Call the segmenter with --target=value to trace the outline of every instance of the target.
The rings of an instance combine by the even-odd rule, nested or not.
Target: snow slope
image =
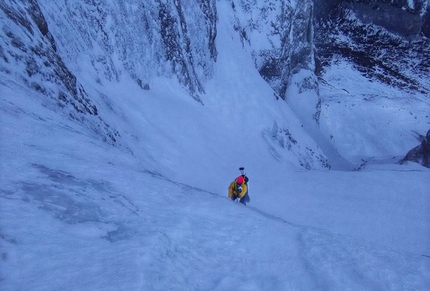
[[[175,79],[153,78],[148,91],[142,90],[124,75],[118,83],[94,82],[98,75],[89,67],[83,67],[78,77],[104,118],[122,134],[118,145],[114,146],[103,141],[84,125],[46,104],[44,95],[28,88],[2,72],[0,84],[0,253],[0,290],[421,290],[427,290],[430,285],[430,171],[416,164],[398,165],[395,158],[381,161],[381,141],[369,139],[364,146],[367,157],[377,157],[360,171],[328,171],[316,162],[315,156],[322,155],[316,143],[302,130],[301,123],[284,101],[275,99],[272,91],[255,71],[251,57],[245,54],[234,30],[221,21],[217,38],[219,54],[212,79],[207,85],[202,105],[191,98]],[[353,118],[342,115],[333,101],[323,113],[325,119],[333,122],[323,134],[333,130],[339,152],[349,153],[350,144],[341,144],[342,128],[357,126],[356,133],[381,136],[381,126],[369,126],[380,119],[371,118],[361,128]],[[250,179],[251,202],[247,207],[227,200],[227,186],[238,174],[238,166],[245,166]],[[339,91],[326,87],[324,93],[327,102],[339,96]],[[404,121],[404,130],[416,120],[407,118],[408,112],[399,110],[398,116]],[[352,97],[341,101],[350,109],[357,101]],[[227,8],[219,5],[220,19],[229,16]],[[312,163],[317,170],[307,171],[300,164]],[[408,105],[418,112],[424,108],[413,102]],[[343,75],[355,79],[354,72],[344,69]],[[367,106],[356,113],[370,117]],[[381,111],[385,121],[395,115]],[[418,127],[425,128],[427,122],[418,120]],[[378,93],[386,87],[376,87]]]

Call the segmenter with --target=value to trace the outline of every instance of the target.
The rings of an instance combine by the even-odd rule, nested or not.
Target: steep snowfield
[[[196,105],[183,94],[181,98],[158,95],[140,96],[162,104],[151,109],[161,117],[173,101],[186,113],[181,120],[175,119],[185,129],[168,130],[172,124],[168,119],[141,125],[140,133],[130,147],[135,154],[110,146],[86,134],[76,125],[39,105],[38,100],[25,98],[27,92],[2,87],[2,118],[1,161],[1,216],[2,290],[336,290],[426,290],[430,282],[429,199],[429,171],[415,164],[370,166],[361,172],[323,171],[298,171],[279,163],[268,155],[228,162],[222,156],[231,152],[230,146],[212,136],[227,125],[220,120],[217,126],[194,125],[200,111],[188,110]],[[250,178],[251,203],[246,207],[226,199],[226,188],[237,173],[236,165],[245,165]],[[123,106],[124,126],[142,115]],[[198,158],[188,163],[180,156],[193,148]],[[191,125],[205,137],[187,139]],[[200,121],[215,122],[208,114]],[[138,153],[139,145],[143,153],[150,149],[151,156]],[[168,150],[161,143],[167,143],[172,147]]]
[[[216,42],[219,53],[212,80],[207,83],[202,105],[191,98],[175,79],[153,78],[149,90],[143,90],[124,75],[118,83],[111,83],[97,75],[91,65],[80,67],[79,80],[98,109],[100,116],[122,134],[115,147],[106,143],[78,120],[73,120],[45,100],[46,96],[24,86],[4,72],[0,72],[0,261],[0,290],[427,290],[430,285],[430,171],[416,164],[398,165],[393,157],[414,144],[410,130],[423,131],[429,122],[421,117],[428,111],[419,96],[398,101],[399,93],[377,84],[366,83],[345,65],[326,77],[328,85],[322,88],[323,98],[321,125],[323,135],[332,134],[338,151],[353,161],[365,158],[370,160],[361,171],[327,171],[318,161],[323,161],[322,151],[301,127],[301,122],[283,100],[275,100],[274,93],[255,71],[251,57],[243,51],[236,32],[221,20]],[[250,178],[251,203],[246,207],[227,199],[227,186],[238,174],[238,166],[244,166]],[[398,141],[397,134],[405,135],[404,143],[387,145],[378,137]],[[219,5],[220,19],[229,18],[227,7]],[[307,163],[320,170],[304,171]],[[389,120],[400,126],[388,125],[391,130],[383,127]],[[345,88],[347,80],[356,82]]]
[[[331,139],[342,156],[355,163],[359,163],[373,158],[399,160],[411,149],[419,144],[418,135],[424,135],[430,127],[430,101],[425,94],[407,92],[398,90],[376,81],[372,82],[367,81],[363,76],[344,60],[340,59],[334,61],[323,75],[320,88],[322,99],[321,127],[327,138]]]

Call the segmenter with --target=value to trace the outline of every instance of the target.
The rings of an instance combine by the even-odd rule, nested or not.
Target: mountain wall
[[[100,76],[99,80],[118,81],[122,74],[127,73],[144,89],[149,89],[149,82],[153,77],[162,75],[169,76],[175,75],[197,101],[201,102],[199,95],[204,93],[204,83],[212,77],[213,66],[216,61],[217,53],[215,42],[217,30],[217,10],[215,1],[198,1],[198,6],[188,1],[117,1],[113,3],[100,0],[75,2],[65,1],[24,0],[19,2],[13,1],[4,1],[0,7],[3,11],[3,22],[10,21],[18,31],[26,27],[32,29],[36,28],[58,58],[68,64],[69,72],[79,73],[89,63]],[[312,57],[312,21],[313,5],[312,1],[300,1],[298,5],[289,1],[270,1],[240,0],[230,2],[237,15],[234,27],[255,58],[256,67],[264,78],[269,82],[279,97],[284,98],[291,73],[303,67],[308,67]],[[6,41],[11,38],[13,33],[5,27],[2,32]],[[10,43],[2,43],[2,56],[9,54],[5,46]],[[21,41],[25,47],[26,42]]]
[[[197,103],[204,104],[206,83],[213,77],[219,47],[223,43],[217,43],[218,10],[216,0],[199,0],[193,1],[165,0],[144,1],[138,0],[119,1],[96,0],[75,1],[59,0],[5,0],[0,3],[0,17],[2,26],[0,32],[0,72],[7,78],[2,78],[2,85],[8,86],[12,83],[43,94],[46,98],[44,104],[75,121],[82,123],[104,141],[116,145],[122,133],[108,122],[88,92],[85,83],[116,83],[128,75],[142,90],[150,90],[151,79],[162,76],[175,77]],[[321,110],[320,81],[321,74],[334,58],[340,56],[350,61],[370,80],[376,80],[404,90],[426,94],[430,89],[428,78],[429,62],[428,0],[405,1],[401,0],[392,1],[286,0],[225,0],[235,15],[231,25],[239,36],[244,53],[251,54],[256,69],[273,90],[276,98],[285,100],[314,138],[318,129]]]
[[[1,81],[4,86],[23,86],[46,97],[42,102],[53,110],[88,128],[100,138],[116,146],[122,134],[105,119],[85,87],[78,79],[86,79],[87,83],[119,82],[124,75],[130,76],[143,90],[150,90],[149,81],[156,76],[176,76],[178,80],[195,100],[201,103],[200,95],[204,93],[204,82],[210,79],[217,56],[215,43],[217,18],[215,1],[200,1],[196,5],[190,2],[170,1],[81,1],[8,0],[0,2],[0,18],[1,22],[0,37],[0,71],[4,76]]]
[[[112,1],[101,0],[69,1],[27,0],[21,1],[7,0],[0,3],[1,30],[0,57],[4,60],[0,65],[0,71],[10,80],[42,94],[47,98],[44,102],[77,122],[82,122],[104,140],[116,145],[121,133],[107,122],[82,83],[118,83],[125,76],[129,76],[144,90],[150,90],[150,83],[153,78],[162,76],[170,78],[175,77],[196,101],[203,104],[206,82],[212,78],[217,58],[216,40],[218,19],[216,0],[195,2],[174,0],[168,1]],[[252,0],[227,1],[235,16],[235,20],[230,24],[240,37],[244,51],[253,55],[256,68],[274,90],[277,98],[284,98],[292,74],[306,68],[315,88],[316,83],[313,77],[312,20],[313,1],[285,1],[271,0],[263,2]]]
[[[99,114],[98,108],[87,94],[85,89],[77,80],[76,76],[65,63],[60,51],[62,46],[58,46],[56,38],[52,33],[44,15],[37,1],[33,0],[26,1],[1,1],[0,6],[0,17],[2,26],[0,32],[0,59],[0,72],[5,75],[0,82],[5,86],[21,86],[42,94],[47,98],[43,100],[44,106],[67,116],[71,119],[84,124],[98,136],[110,144],[115,144],[120,133],[109,125]]]
[[[317,75],[335,57],[341,57],[351,61],[362,74],[372,80],[379,81],[401,89],[418,92],[426,94],[430,89],[430,84],[427,80],[430,67],[428,29],[428,0],[408,1],[402,0],[390,1],[386,0],[378,1],[331,1],[317,0],[316,4],[315,31],[315,46],[317,50],[318,59],[316,69]]]

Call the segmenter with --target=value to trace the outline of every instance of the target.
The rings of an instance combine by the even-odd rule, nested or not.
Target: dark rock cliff
[[[409,7],[406,1],[330,1],[318,0],[316,5],[315,24],[315,45],[317,49],[318,57],[316,72],[320,73],[324,68],[335,56],[350,60],[361,73],[370,79],[378,80],[387,84],[408,90],[417,91],[424,93],[429,92],[430,88],[428,83],[419,81],[427,79],[430,68],[430,40],[426,37],[428,21],[425,12],[427,1],[415,1],[414,8]]]

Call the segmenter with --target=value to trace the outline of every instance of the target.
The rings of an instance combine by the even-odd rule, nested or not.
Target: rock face
[[[405,157],[399,163],[403,164],[409,161],[415,162],[420,164],[424,166],[425,167],[430,168],[430,142],[424,139],[420,145],[416,147],[409,151]]]
[[[276,92],[277,96],[284,99],[292,75],[303,69],[320,71],[334,55],[340,55],[353,61],[365,75],[398,86],[415,90],[428,90],[404,72],[410,69],[420,76],[429,70],[429,40],[422,36],[429,35],[429,6],[427,0],[381,0],[377,1],[351,0],[347,1],[333,0],[305,0],[296,2],[273,0],[260,1],[252,0],[231,0],[231,7],[237,14],[234,26],[241,37],[243,44],[251,49],[257,70]],[[35,27],[57,58],[56,62],[64,74],[68,74],[61,63],[60,55],[67,60],[67,64],[77,64],[68,68],[69,72],[79,68],[77,61],[81,57],[79,51],[89,55],[93,67],[108,80],[116,81],[125,70],[143,89],[149,89],[149,81],[152,77],[162,75],[176,75],[178,79],[197,101],[201,101],[198,94],[204,94],[204,83],[211,78],[214,64],[217,58],[216,38],[217,32],[217,9],[215,0],[206,1],[200,0],[191,4],[186,1],[121,1],[114,5],[102,0],[81,2],[37,0],[25,0],[22,6],[8,0],[0,4],[4,19],[9,19],[20,29],[25,29],[32,35]],[[27,43],[17,36],[7,26],[1,31],[13,46],[23,48]],[[11,57],[3,44],[0,48],[0,57],[6,61]],[[73,78],[69,75],[68,90],[77,97],[79,90],[74,92]],[[262,35],[266,40],[266,46],[259,43]],[[56,51],[58,43],[61,48],[61,54]],[[315,47],[318,58],[315,64]],[[76,41],[76,36],[80,36],[80,41]],[[31,68],[31,60],[26,65]],[[414,55],[413,66],[410,61]]]
[[[284,99],[296,113],[303,123],[311,127],[319,125],[320,103],[318,81],[314,73],[315,63],[314,36],[314,27],[313,22],[315,9],[313,0],[305,0],[296,2],[275,0],[258,1],[252,0],[233,1],[238,4],[233,6],[237,15],[235,26],[244,39],[243,45],[250,49],[257,69],[262,77],[273,89],[277,98]]]
[[[402,164],[408,161],[412,161],[418,163],[419,163],[428,168],[430,168],[430,131],[429,129],[425,137],[424,136],[420,136],[421,141],[421,145],[418,146],[409,151],[407,154],[400,162]]]
[[[315,37],[316,61],[315,72],[323,82],[325,70],[338,61],[349,63],[368,80],[375,83],[383,83],[404,92],[406,96],[422,96],[423,101],[430,96],[430,81],[429,77],[430,65],[429,12],[429,1],[425,0],[414,1],[398,0],[391,1],[387,0],[315,0]],[[427,166],[426,147],[422,144],[409,152],[404,160],[412,160]],[[422,104],[428,104],[427,100]]]
[[[278,98],[286,99],[286,92],[292,76],[302,69],[313,69],[313,59],[314,55],[313,46],[313,21],[314,5],[312,0],[308,0],[298,1],[297,5],[293,5],[288,1],[267,0],[263,2],[252,0],[232,1],[234,10],[242,17],[236,19],[235,27],[242,36],[244,40],[244,45],[248,45],[252,51],[256,67],[262,77],[269,83],[276,93]],[[260,45],[261,39],[264,39],[267,45]]]
[[[318,53],[318,61],[316,69],[317,74],[336,56],[350,60],[367,78],[381,81],[390,85],[409,90],[425,93],[430,91],[430,84],[426,81],[430,67],[430,53],[429,49],[430,41],[425,35],[429,31],[426,26],[428,14],[424,14],[428,8],[428,1],[357,1],[328,1],[318,0],[316,5],[315,36],[315,43]]]
[[[104,81],[117,82],[123,73],[130,75],[142,89],[149,90],[149,80],[156,76],[177,76],[178,80],[196,101],[201,102],[199,95],[204,93],[203,83],[211,77],[213,66],[217,58],[217,51],[215,46],[217,17],[216,0],[192,2],[164,1],[159,0],[146,2],[138,1],[114,2],[93,0],[85,1],[6,0],[0,2],[0,17],[2,24],[0,31],[0,71],[19,83],[46,96],[50,107],[85,125],[110,144],[117,144],[120,133],[106,122],[82,85],[78,81],[75,74],[83,70],[80,60],[85,59],[84,68],[90,65],[100,78],[93,81],[100,82]]]
[[[24,48],[27,44],[27,39],[20,38],[13,32],[18,31],[28,32],[33,40],[40,35],[44,48],[52,50],[51,58],[57,58],[56,63],[65,71],[60,55],[67,59],[67,64],[74,64],[84,54],[89,56],[93,67],[104,77],[111,81],[116,81],[124,70],[144,87],[148,88],[147,84],[150,78],[159,75],[177,75],[178,79],[198,101],[198,94],[204,92],[202,83],[211,77],[213,63],[216,62],[217,52],[215,44],[217,19],[216,2],[199,0],[197,5],[172,1],[150,1],[144,4],[140,1],[118,2],[116,6],[103,1],[89,1],[77,2],[63,1],[25,0],[19,5],[14,1],[1,1],[0,6],[3,22],[11,24],[4,27],[2,33],[9,42],[1,44],[0,56],[6,61],[10,55],[7,45]],[[41,49],[27,51],[28,58],[37,59],[41,57]],[[57,42],[62,49],[61,53],[57,52]],[[68,90],[75,88],[74,84],[68,84]],[[79,69],[77,64],[71,71]],[[36,53],[34,58],[30,52]],[[11,25],[15,28],[12,33]]]
[[[2,1],[3,18],[13,22],[17,32],[37,26],[46,49],[53,51],[49,55],[54,59],[63,75],[62,80],[67,80],[66,88],[76,99],[80,92],[73,83],[74,76],[70,72],[81,71],[79,60],[86,58],[98,75],[111,82],[117,82],[123,73],[130,75],[142,89],[149,90],[149,80],[157,76],[176,76],[179,81],[196,101],[201,102],[200,94],[204,94],[204,84],[212,75],[214,65],[217,59],[217,50],[215,42],[217,33],[217,9],[215,0],[200,0],[196,2],[170,0],[138,1],[120,1],[115,4],[102,0],[95,0],[79,2],[74,1],[24,0],[22,7],[12,0]],[[292,5],[290,1],[270,0],[265,1],[245,0],[231,1],[231,8],[236,14],[236,22],[232,24],[242,39],[243,45],[247,45],[252,51],[257,69],[265,80],[271,85],[278,97],[285,99],[285,94],[292,75],[303,69],[313,70],[314,65],[313,34],[313,0],[298,1],[297,5]],[[7,38],[14,38],[12,45],[18,46],[27,45],[27,41],[17,39],[6,27],[2,32]],[[8,44],[2,44],[0,48],[0,56],[7,60],[11,57],[7,48]],[[261,34],[267,40],[268,46],[260,46]],[[31,59],[36,60],[43,56],[37,55]],[[34,65],[33,71],[42,71]],[[62,49],[57,53],[57,47]]]
[[[33,0],[22,1],[24,5],[13,5],[16,3],[9,1],[1,1],[0,6],[1,18],[11,20],[4,24],[0,33],[3,41],[0,45],[0,71],[9,75],[14,79],[41,93],[49,98],[47,104],[54,109],[58,107],[72,119],[77,120],[84,123],[107,142],[113,144],[120,135],[118,131],[111,127],[99,116],[97,107],[89,98],[83,86],[77,82],[76,76],[66,66],[57,52],[57,45],[37,1]]]
[[[170,2],[158,1],[158,13],[159,27],[163,45],[165,59],[170,62],[174,73],[177,75],[180,82],[186,85],[193,97],[201,103],[198,93],[204,93],[204,89],[201,83],[201,77],[196,73],[196,69],[200,66],[204,68],[211,67],[211,62],[216,61],[217,53],[215,44],[216,32],[216,23],[217,15],[215,1],[209,1],[199,0],[200,14],[195,14],[191,5],[185,5],[177,1]],[[193,48],[196,44],[196,40],[191,38],[195,34],[197,29],[204,27],[204,42],[198,45],[208,44],[202,51],[208,54],[210,58],[202,59],[200,53]],[[193,17],[197,15],[200,16],[195,23]],[[206,71],[204,75],[206,77],[210,75],[210,71]],[[201,63],[194,63],[195,56],[197,61],[201,61]]]

